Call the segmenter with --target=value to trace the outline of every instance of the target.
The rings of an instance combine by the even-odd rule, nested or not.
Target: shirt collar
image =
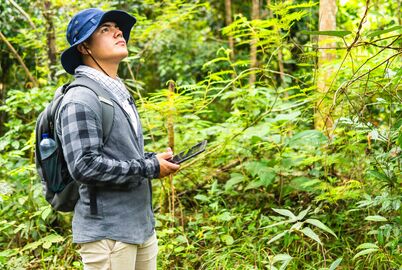
[[[113,79],[102,72],[94,68],[90,67],[86,65],[79,65],[75,70],[75,77],[80,75],[84,75],[98,82],[99,83],[121,102],[122,101],[127,100],[130,96],[126,88],[120,78]]]

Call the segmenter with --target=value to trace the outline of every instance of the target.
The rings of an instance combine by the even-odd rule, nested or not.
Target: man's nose
[[[115,38],[120,37],[122,36],[122,32],[119,28],[115,28],[114,36]]]

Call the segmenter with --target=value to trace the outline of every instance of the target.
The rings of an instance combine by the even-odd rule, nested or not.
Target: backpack
[[[105,143],[110,133],[114,115],[114,108],[110,95],[100,84],[85,76],[81,76],[71,83],[63,85],[57,89],[52,100],[40,114],[37,119],[35,130],[35,160],[37,171],[41,179],[44,195],[46,199],[55,210],[65,212],[73,211],[76,203],[79,198],[79,187],[81,184],[75,181],[70,174],[65,161],[61,144],[56,132],[56,121],[58,114],[59,108],[67,91],[75,87],[81,86],[89,89],[95,93],[101,103],[102,109],[102,119],[103,141]],[[45,133],[56,142],[56,150],[47,158],[42,161],[39,145],[42,139],[42,135]],[[96,202],[91,201],[91,213],[96,212]]]

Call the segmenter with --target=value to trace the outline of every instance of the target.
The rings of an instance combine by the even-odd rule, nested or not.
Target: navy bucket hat
[[[66,34],[70,47],[61,54],[61,62],[64,69],[70,74],[74,74],[75,69],[82,64],[81,54],[77,48],[78,45],[88,39],[101,24],[108,21],[115,22],[119,27],[123,34],[124,39],[128,42],[131,29],[136,22],[136,18],[123,11],[118,10],[114,10],[106,12],[96,8],[90,8],[79,12],[73,17],[69,23]]]

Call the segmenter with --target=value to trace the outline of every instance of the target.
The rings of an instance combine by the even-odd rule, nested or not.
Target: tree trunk
[[[173,81],[170,81],[169,84],[168,100],[169,104],[169,112],[167,118],[168,140],[168,146],[174,151],[175,144],[174,141],[174,97],[175,85]],[[175,189],[173,179],[173,174],[169,175],[169,180],[171,191],[171,198],[170,200],[171,204],[169,208],[172,216],[174,219],[175,215],[175,200],[176,202],[175,193]]]
[[[51,79],[54,79],[55,71],[53,67],[57,64],[56,47],[56,38],[54,22],[53,23],[54,14],[53,10],[54,10],[52,6],[51,1],[47,0],[45,1],[44,2],[44,6],[43,15],[46,21],[46,29],[47,47],[48,51],[49,67]]]
[[[254,36],[251,41],[250,56],[250,68],[254,68],[257,67],[257,37]],[[259,0],[252,0],[252,9],[251,20],[255,20],[259,19]],[[254,71],[250,74],[249,81],[250,87],[253,87],[255,83],[256,79],[255,73]]]
[[[326,100],[325,95],[330,89],[329,89],[331,82],[331,75],[333,72],[333,68],[329,65],[335,58],[334,50],[324,49],[319,49],[317,88],[320,93],[322,93],[321,97],[315,108],[315,128],[324,131],[328,136],[333,124],[330,113],[330,103]],[[320,0],[319,17],[319,31],[336,30],[336,15],[337,11],[336,0]],[[331,48],[335,48],[336,44],[330,41],[327,36],[320,35],[318,41],[319,47]]]
[[[227,26],[231,24],[232,22],[232,15],[231,4],[231,0],[225,0],[225,18],[226,24]],[[234,40],[232,35],[228,35],[228,44],[231,51],[230,56],[231,56],[231,60],[234,60]]]

